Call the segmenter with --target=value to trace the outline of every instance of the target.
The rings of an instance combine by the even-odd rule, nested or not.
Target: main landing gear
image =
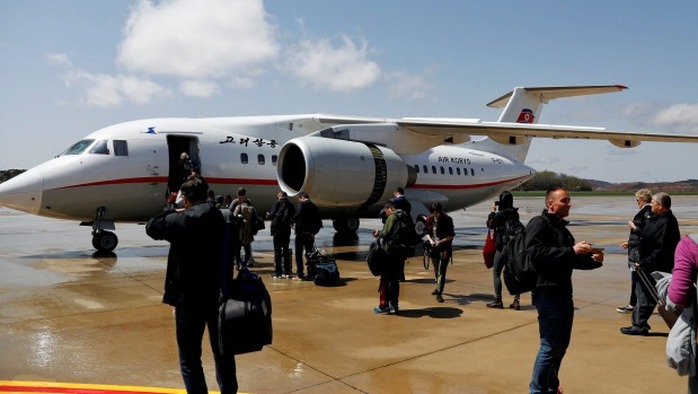
[[[341,219],[337,219],[333,220],[333,226],[335,230],[339,233],[354,233],[358,230],[360,223],[359,218],[345,218]]]

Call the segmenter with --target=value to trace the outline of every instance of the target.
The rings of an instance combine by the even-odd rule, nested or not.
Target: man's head
[[[309,200],[309,195],[307,193],[303,192],[301,192],[298,196],[299,200],[301,201],[305,201]]]
[[[239,187],[237,190],[237,197],[246,196],[246,189],[243,187]]]
[[[428,208],[429,212],[434,216],[438,218],[440,216],[443,211],[442,205],[438,202],[433,202],[435,203],[430,204]]]
[[[208,187],[207,183],[201,176],[195,175],[190,175],[182,185],[181,190],[184,198],[185,204],[187,207],[198,203],[205,202],[207,198]]]
[[[277,199],[279,200],[286,199],[288,195],[287,194],[286,192],[282,191],[277,194]]]
[[[384,212],[386,217],[392,214],[396,209],[395,205],[391,202],[386,202],[384,206],[383,211]]]
[[[513,197],[512,193],[508,191],[503,191],[499,196],[498,204],[499,210],[503,210],[505,209],[512,208],[513,206]]]
[[[404,195],[404,189],[405,188],[399,187],[394,190],[393,194],[395,197]]]
[[[182,152],[180,155],[180,159],[181,161],[185,161],[189,159],[189,155],[185,152]]]
[[[547,212],[551,214],[557,214],[560,218],[564,218],[568,216],[571,206],[571,199],[566,189],[560,186],[556,186],[549,189],[546,194],[546,204]]]
[[[660,192],[653,195],[651,203],[652,210],[653,214],[657,215],[663,213],[667,211],[671,208],[671,199],[668,193]]]

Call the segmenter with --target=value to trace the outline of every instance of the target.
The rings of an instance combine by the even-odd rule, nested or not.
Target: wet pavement
[[[433,289],[433,273],[423,270],[421,257],[410,258],[401,290],[401,313],[396,316],[375,315],[378,280],[370,274],[364,261],[371,230],[381,224],[376,220],[363,220],[356,237],[336,237],[329,221],[318,236],[317,247],[336,258],[343,279],[337,287],[316,287],[313,283],[271,279],[272,249],[267,229],[252,244],[257,267],[271,293],[274,309],[274,343],[261,351],[237,357],[241,392],[260,393],[515,393],[526,392],[538,344],[536,313],[528,295],[522,296],[523,310],[490,310],[484,305],[492,299],[492,273],[483,266],[481,255],[489,203],[453,213],[457,234],[453,264],[449,269],[443,304],[438,304],[430,294]],[[120,243],[113,256],[92,256],[90,229],[73,222],[42,218],[0,208],[0,380],[57,382],[182,388],[175,342],[172,309],[161,302],[168,244],[148,239],[141,225],[116,225]],[[572,342],[559,375],[566,393],[685,393],[685,380],[665,365],[664,350],[668,329],[657,314],[650,319],[653,336],[631,337],[620,334],[618,328],[629,324],[630,316],[616,313],[615,308],[628,302],[629,277],[621,244],[627,237],[627,221],[637,212],[633,197],[573,197],[570,229],[578,241],[585,240],[605,249],[606,259],[603,269],[574,272],[576,314]],[[698,231],[698,196],[674,196],[673,207],[683,234]],[[524,223],[543,208],[543,196],[516,199]],[[210,388],[216,389],[210,350],[204,349],[204,364]]]

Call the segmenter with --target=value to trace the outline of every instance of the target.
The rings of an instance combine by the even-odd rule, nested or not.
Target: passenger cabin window
[[[440,166],[440,172],[442,175],[445,174],[445,171],[443,166]]]
[[[263,154],[259,154],[258,157],[258,164],[260,165],[264,165],[265,163],[265,156]]]
[[[94,154],[103,154],[107,155],[110,153],[108,147],[108,141],[106,140],[98,140],[90,150],[89,153]]]
[[[78,142],[74,144],[61,154],[61,156],[64,155],[77,155],[83,153],[94,141],[94,139],[86,139]]]
[[[461,175],[461,172],[459,167],[456,168],[457,175]]]
[[[248,164],[248,157],[247,153],[241,153],[240,159],[241,157],[241,163],[244,164]]]
[[[449,174],[452,175],[453,175],[454,171],[453,173],[453,168],[451,167],[449,167]]]
[[[436,166],[433,166],[432,164],[432,173],[435,174],[437,173]]]
[[[114,152],[115,156],[128,156],[128,142],[125,140],[114,140],[113,143]]]
[[[473,168],[469,169],[471,170],[471,175],[474,176],[475,176],[474,171],[474,169]]]
[[[463,169],[463,174],[464,176],[468,176],[468,169],[466,168]]]
[[[272,155],[271,157],[272,161],[272,165],[275,166],[276,166],[278,158],[278,156],[276,155]]]
[[[428,174],[428,169],[427,165],[423,165],[423,172],[426,174]]]
[[[418,173],[419,173],[419,165],[414,165],[415,172]]]

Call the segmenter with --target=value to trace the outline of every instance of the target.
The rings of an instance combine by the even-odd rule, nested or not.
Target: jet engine
[[[292,197],[302,192],[308,193],[316,204],[323,206],[340,207],[367,207],[390,198],[395,188],[408,186],[414,183],[414,174],[410,175],[407,165],[396,153],[385,147],[365,142],[334,139],[315,136],[307,136],[290,140],[281,149],[277,165],[277,177],[280,187]]]

